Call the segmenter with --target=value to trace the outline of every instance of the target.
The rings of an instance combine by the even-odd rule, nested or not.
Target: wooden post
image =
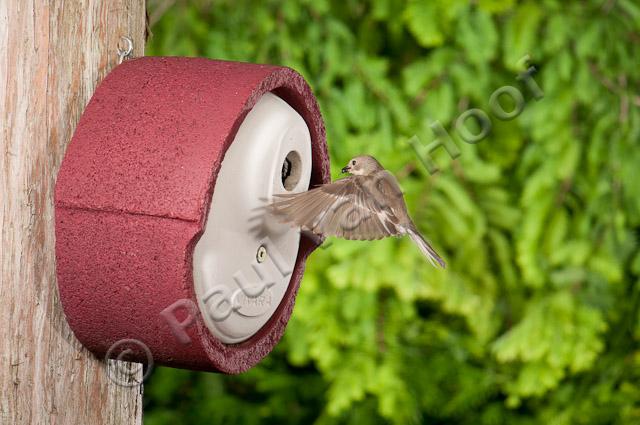
[[[117,63],[117,45],[121,36],[127,35],[134,41],[134,56],[141,56],[144,50],[145,10],[144,0],[0,0],[0,226],[2,237],[0,254],[0,424],[141,424],[142,410],[141,388],[118,386],[109,379],[104,362],[83,349],[70,331],[58,300],[55,276],[53,199],[55,177],[65,150],[82,111],[98,83]]]

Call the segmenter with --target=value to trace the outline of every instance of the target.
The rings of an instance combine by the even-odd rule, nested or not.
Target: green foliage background
[[[156,370],[145,390],[147,424],[499,424],[640,424],[640,251],[637,240],[640,235],[640,6],[635,0],[566,2],[479,0],[475,1],[227,0],[172,3],[158,0],[149,4],[153,35],[148,42],[149,55],[185,55],[287,65],[301,71],[316,93],[326,124],[334,178],[349,157],[366,152],[377,156],[399,178],[415,221],[448,261],[447,271],[433,269],[406,238],[367,243],[336,240],[311,255],[292,319],[280,346],[256,368],[238,377],[165,369]],[[523,114],[509,122],[494,119],[490,137],[473,146],[460,140],[454,129],[456,117],[471,106],[488,111],[491,92],[504,85],[518,86],[528,99]],[[407,141],[416,134],[424,144],[435,139],[428,124],[438,119],[456,140],[462,155],[452,162],[442,148],[433,154],[442,171],[430,176]],[[527,53],[540,70],[534,77],[546,96],[538,102],[515,77],[522,67],[517,61]]]

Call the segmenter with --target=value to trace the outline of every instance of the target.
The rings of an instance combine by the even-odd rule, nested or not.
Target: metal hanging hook
[[[118,60],[118,64],[121,64],[125,59],[129,59],[133,57],[133,42],[131,38],[127,36],[121,36],[120,41],[124,40],[126,44],[126,49],[121,49],[119,42],[117,48]]]

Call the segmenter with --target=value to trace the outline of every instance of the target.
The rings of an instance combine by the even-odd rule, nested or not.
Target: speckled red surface
[[[59,293],[66,317],[77,338],[96,355],[104,356],[111,345],[122,339],[134,338],[149,346],[155,364],[185,368],[235,373],[247,370],[268,354],[279,340],[290,317],[307,256],[317,245],[303,237],[289,288],[272,318],[256,335],[241,344],[225,345],[210,334],[200,316],[186,331],[192,342],[184,345],[176,338],[160,312],[181,298],[196,301],[193,289],[192,268],[193,249],[203,230],[221,161],[245,115],[264,93],[271,91],[285,100],[303,116],[311,132],[313,148],[312,185],[330,181],[329,166],[323,122],[314,96],[302,76],[288,68],[194,58],[147,57],[123,62],[100,84],[82,116],[62,163],[55,190],[56,252]],[[145,352],[134,350],[133,359],[146,362]]]

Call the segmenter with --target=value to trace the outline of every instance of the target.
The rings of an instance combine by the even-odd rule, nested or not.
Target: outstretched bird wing
[[[369,176],[355,176],[347,177],[302,193],[277,195],[275,201],[270,206],[272,212],[284,221],[293,223],[303,229],[322,235],[361,240],[372,240],[404,233],[406,210],[400,189],[392,175],[385,171]]]

